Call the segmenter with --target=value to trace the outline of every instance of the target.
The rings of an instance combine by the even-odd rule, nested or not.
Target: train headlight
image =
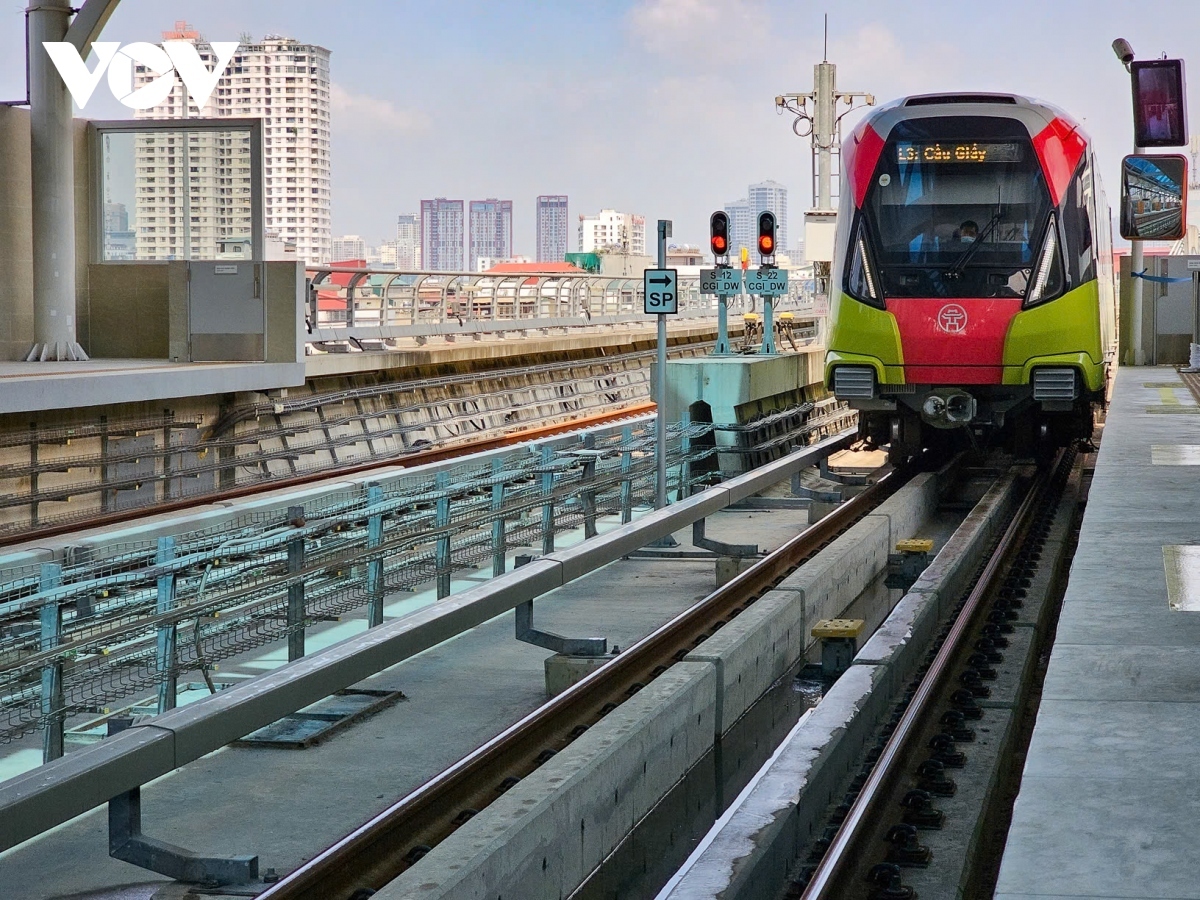
[[[1029,308],[1056,298],[1062,291],[1064,283],[1063,268],[1058,246],[1057,217],[1052,213],[1039,257],[1034,277],[1027,296],[1023,304],[1023,308]]]
[[[855,237],[851,245],[850,262],[846,273],[845,290],[850,296],[868,305],[881,309],[885,308],[881,286],[872,265],[863,227],[861,221],[855,231]]]

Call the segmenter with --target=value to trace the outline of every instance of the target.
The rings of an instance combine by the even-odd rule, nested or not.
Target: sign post
[[[761,295],[764,303],[764,331],[760,354],[773,356],[776,352],[773,329],[773,298],[788,294],[788,270],[781,270],[774,266],[764,265],[755,271],[746,273],[745,284],[747,293]]]
[[[729,298],[742,292],[742,272],[727,265],[719,265],[714,268],[700,270],[700,293],[705,294],[716,294],[718,298],[718,332],[717,343],[712,355],[731,355],[731,346],[728,338],[727,311]]]
[[[646,269],[644,276],[644,313],[657,315],[658,323],[656,390],[657,395],[656,444],[657,477],[656,484],[656,509],[663,509],[667,504],[666,453],[666,389],[667,337],[666,316],[678,313],[678,276],[676,270],[666,268],[666,239],[672,235],[672,221],[658,219],[658,269]],[[668,546],[675,546],[673,539]]]

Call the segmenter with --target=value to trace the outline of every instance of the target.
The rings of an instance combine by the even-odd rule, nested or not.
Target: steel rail
[[[547,749],[557,752],[573,740],[572,730],[594,723],[722,626],[899,488],[906,478],[892,473],[854,498],[610,661],[324,851],[259,896],[261,900],[327,900],[347,897],[360,888],[380,889],[498,795],[496,785],[507,776],[524,777],[544,761]]]
[[[871,773],[801,895],[799,900],[830,900],[847,896],[844,891],[835,893],[861,862],[861,847],[857,846],[864,839],[869,826],[881,812],[881,805],[889,795],[890,784],[900,773],[900,765],[909,747],[910,738],[919,732],[919,726],[940,695],[949,673],[951,662],[960,649],[960,643],[973,625],[976,613],[993,587],[994,579],[1026,528],[1030,517],[1050,480],[1056,465],[1040,471],[990,557],[882,752]]]

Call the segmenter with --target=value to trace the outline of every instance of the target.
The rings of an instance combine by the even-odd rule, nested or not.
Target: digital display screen
[[[1024,144],[1018,142],[941,141],[937,142],[903,142],[897,144],[897,162],[902,163],[1000,163],[1019,162],[1023,157]]]
[[[1182,60],[1167,60],[1134,61],[1130,66],[1134,101],[1135,144],[1146,147],[1166,147],[1183,146],[1187,144],[1185,84]]]

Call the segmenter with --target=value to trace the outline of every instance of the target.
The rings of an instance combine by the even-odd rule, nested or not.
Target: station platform
[[[1200,407],[1184,379],[1173,368],[1119,369],[1055,640],[998,879],[995,900],[1090,898],[1200,898],[1198,828],[1200,805],[1200,547],[1200,425]]]

